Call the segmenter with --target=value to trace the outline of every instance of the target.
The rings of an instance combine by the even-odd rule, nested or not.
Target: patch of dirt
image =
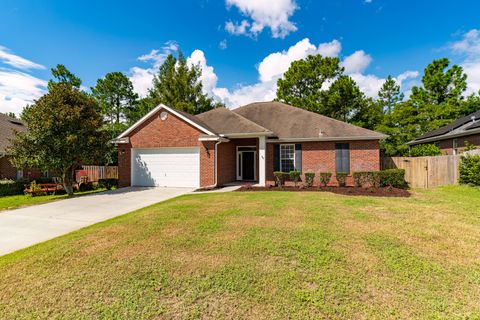
[[[342,195],[361,196],[391,197],[409,197],[411,196],[410,192],[404,189],[395,188],[391,187],[375,188],[349,187],[307,187],[301,186],[297,187],[291,186],[285,186],[281,188],[272,186],[264,187],[259,187],[247,185],[243,186],[237,190],[238,192],[253,191],[280,191],[303,192],[329,192]]]

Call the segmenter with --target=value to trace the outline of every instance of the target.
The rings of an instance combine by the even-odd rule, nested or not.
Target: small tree
[[[301,172],[297,170],[292,170],[294,171],[290,171],[289,174],[291,180],[294,181],[294,186],[297,187],[298,182],[300,178]]]
[[[283,187],[285,176],[285,174],[283,172],[279,171],[275,171],[274,174],[275,180],[277,184],[278,187]]]
[[[49,92],[29,106],[25,108],[22,116],[28,128],[28,133],[17,133],[10,149],[15,166],[22,168],[34,167],[45,171],[50,170],[61,176],[64,188],[69,196],[73,195],[74,170],[83,163],[91,163],[103,159],[108,136],[101,129],[103,124],[101,115],[97,112],[98,108],[95,100],[69,83],[60,82],[49,85]]]
[[[306,172],[305,175],[305,183],[306,187],[312,187],[314,182],[315,174],[316,173],[310,172]]]
[[[336,179],[340,187],[345,187],[346,185],[346,180],[348,173],[346,172],[337,172],[336,175]]]
[[[459,178],[459,182],[462,184],[470,184],[480,186],[480,155],[467,155],[461,157],[460,171]]]
[[[320,181],[323,186],[326,187],[330,181],[331,180],[332,174],[331,172],[320,172]]]

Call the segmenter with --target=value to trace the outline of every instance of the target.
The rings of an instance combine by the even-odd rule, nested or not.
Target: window
[[[458,153],[458,141],[457,139],[453,139],[453,155],[457,155]]]
[[[287,173],[294,170],[295,168],[295,145],[293,144],[284,144],[280,145],[280,171]]]
[[[350,159],[349,144],[347,143],[338,143],[335,145],[336,151],[336,172],[343,172],[350,173]]]

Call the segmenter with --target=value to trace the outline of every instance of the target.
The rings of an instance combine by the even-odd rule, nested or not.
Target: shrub
[[[462,184],[470,184],[480,186],[480,155],[467,155],[461,157],[460,171],[459,182]]]
[[[413,146],[410,150],[410,156],[414,157],[429,156],[437,156],[442,155],[441,150],[439,147],[433,144],[420,144],[422,145],[417,145]]]
[[[338,183],[338,185],[342,187],[346,186],[346,179],[348,175],[348,173],[346,172],[337,172],[336,175],[336,179]]]
[[[353,175],[354,182],[355,186],[360,187],[379,187],[380,185],[380,172],[378,171],[364,171],[360,172],[354,172]]]
[[[403,169],[386,169],[388,170],[383,170],[379,172],[380,180],[380,186],[383,187],[388,187],[403,188],[407,187],[407,184],[405,180],[405,170]]]
[[[24,183],[20,181],[16,181],[4,179],[5,180],[0,180],[0,196],[20,195],[24,193]]]
[[[320,181],[321,185],[322,185],[326,187],[330,181],[332,176],[332,173],[330,172],[320,172],[319,177],[320,175]]]
[[[276,185],[279,187],[283,187],[284,183],[285,175],[283,172],[279,171],[275,171],[274,173]]]
[[[105,189],[110,190],[114,187],[117,187],[118,183],[118,179],[115,179],[111,178],[109,179],[101,179],[98,181],[98,185],[103,188],[107,188]]]
[[[294,182],[295,187],[297,187],[297,184],[300,178],[301,172],[297,170],[292,170],[294,171],[290,171],[289,174],[290,179]]]
[[[312,187],[314,182],[315,173],[310,172],[306,172],[308,173],[305,173],[305,183],[306,187]]]

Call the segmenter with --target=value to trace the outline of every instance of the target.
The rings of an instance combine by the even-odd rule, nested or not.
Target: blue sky
[[[469,91],[480,90],[480,22],[478,15],[480,4],[473,1],[328,0],[225,0],[153,1],[64,1],[2,0],[0,7],[0,112],[19,112],[23,106],[44,93],[46,81],[50,78],[49,69],[59,63],[64,64],[82,79],[86,88],[94,85],[97,79],[112,71],[121,71],[130,76],[139,94],[145,94],[155,70],[166,54],[180,47],[191,63],[200,63],[204,71],[205,91],[232,107],[256,100],[268,100],[274,97],[276,81],[294,60],[303,58],[308,54],[317,53],[340,57],[349,73],[369,96],[374,96],[386,76],[390,74],[397,78],[406,92],[419,81],[424,67],[435,58],[448,57],[454,62],[463,65],[470,77]]]

